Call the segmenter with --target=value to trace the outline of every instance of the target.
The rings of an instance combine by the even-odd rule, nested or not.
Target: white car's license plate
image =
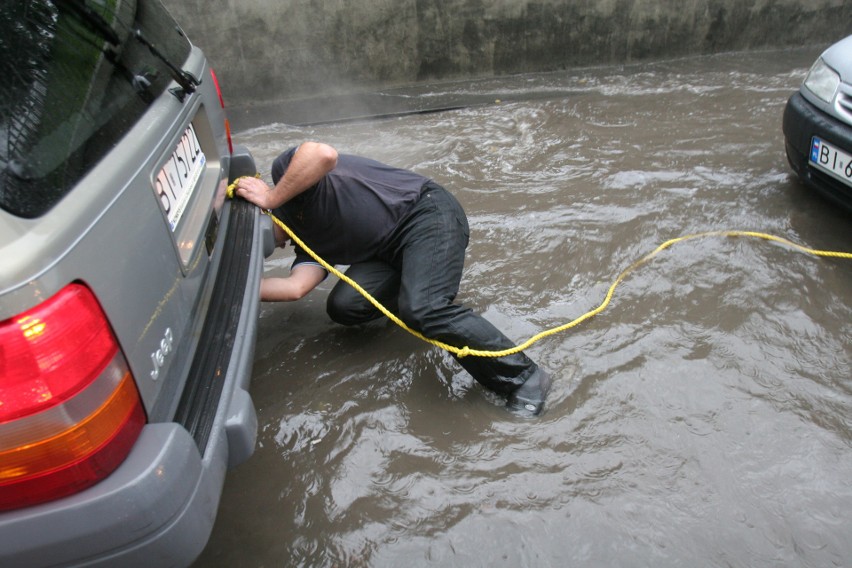
[[[184,212],[206,162],[206,157],[201,148],[192,124],[189,124],[172,154],[155,179],[155,188],[158,200],[167,217],[171,230],[174,232]]]
[[[810,159],[810,163],[814,166],[830,174],[852,188],[852,156],[814,136],[812,140]]]

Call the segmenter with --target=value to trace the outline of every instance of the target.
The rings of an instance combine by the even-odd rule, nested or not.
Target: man
[[[242,178],[236,186],[236,194],[264,209],[270,209],[328,264],[349,264],[348,275],[409,326],[428,337],[459,347],[497,351],[514,347],[513,343],[483,317],[454,302],[460,283],[469,233],[467,218],[457,199],[431,179],[365,158],[337,153],[332,146],[315,142],[306,142],[281,154],[272,164],[273,188],[256,178]],[[542,411],[551,378],[523,353],[497,358],[469,356],[455,359],[483,386],[508,397],[507,407],[520,413],[536,415]],[[299,247],[289,277],[263,279],[260,298],[265,301],[293,301],[301,298],[326,278],[326,271]],[[380,317],[381,313],[346,283],[338,281],[327,299],[327,312],[333,320],[344,325],[355,325]]]

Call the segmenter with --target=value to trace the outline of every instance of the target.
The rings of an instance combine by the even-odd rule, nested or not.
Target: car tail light
[[[225,110],[225,104],[217,77],[213,69],[211,67],[210,71],[213,81],[219,100],[222,109]],[[225,118],[224,125],[226,132],[229,149],[229,153],[233,154],[233,146],[231,134],[230,125],[226,116]]]
[[[146,418],[135,383],[104,314],[92,292],[82,284],[70,284],[50,299],[15,317],[0,322],[0,510],[19,508],[66,496],[90,487],[110,474],[123,462],[138,437]]]

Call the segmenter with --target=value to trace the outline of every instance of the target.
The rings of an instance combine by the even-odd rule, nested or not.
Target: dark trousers
[[[460,348],[465,346],[482,350],[501,350],[513,347],[513,343],[488,321],[468,308],[453,303],[459,288],[469,236],[467,217],[457,199],[440,186],[431,182],[426,185],[413,209],[400,223],[383,249],[374,260],[351,265],[345,273],[411,327],[426,336]],[[525,382],[538,367],[524,353],[498,358],[468,356],[456,359],[475,379],[487,388],[502,394],[509,394]],[[350,286],[341,281],[332,289],[327,302],[327,312],[334,321],[346,325],[363,323],[382,316],[380,312]]]

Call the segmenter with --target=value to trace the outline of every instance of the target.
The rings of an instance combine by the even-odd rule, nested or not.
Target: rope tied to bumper
[[[352,287],[384,315],[400,327],[417,338],[451,353],[460,358],[470,356],[498,358],[518,353],[545,338],[571,329],[604,311],[611,301],[618,285],[622,283],[630,273],[648,262],[660,253],[676,244],[696,239],[712,237],[728,237],[755,238],[782,244],[800,252],[820,257],[848,259],[852,260],[852,253],[846,252],[813,249],[793,242],[782,237],[756,231],[730,230],[709,231],[690,234],[665,241],[652,251],[631,264],[618,275],[609,287],[602,302],[597,306],[571,321],[536,334],[524,342],[510,349],[495,351],[473,349],[467,346],[459,348],[434,339],[429,338],[405,324],[401,319],[391,312],[357,283],[323,259],[302,241],[292,230],[269,210],[264,210],[265,214],[288,235],[290,239],[329,272]],[[237,178],[227,189],[227,198],[234,198]]]

